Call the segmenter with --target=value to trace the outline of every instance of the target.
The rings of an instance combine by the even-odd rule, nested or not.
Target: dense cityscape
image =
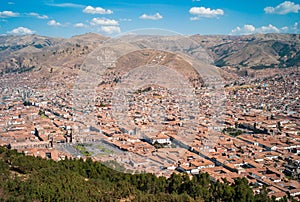
[[[266,186],[269,197],[274,197],[278,200],[290,196],[296,198],[300,196],[300,179],[299,154],[300,150],[299,125],[300,112],[299,103],[299,83],[300,71],[299,67],[284,69],[258,70],[250,76],[239,76],[226,78],[230,71],[221,73],[225,75],[223,88],[224,102],[221,107],[222,113],[218,119],[214,118],[214,102],[211,98],[213,91],[203,83],[199,82],[192,87],[198,102],[192,106],[192,101],[185,97],[187,106],[182,108],[182,93],[172,91],[162,86],[150,85],[136,89],[129,94],[128,108],[118,114],[118,110],[114,104],[113,89],[120,85],[120,71],[110,70],[106,74],[105,82],[98,84],[96,90],[97,96],[94,101],[92,109],[88,116],[93,118],[93,123],[81,119],[90,120],[77,109],[78,97],[74,97],[72,86],[77,78],[71,74],[65,76],[63,80],[51,71],[51,82],[43,83],[36,73],[26,72],[5,74],[1,76],[1,91],[0,144],[28,155],[61,161],[70,158],[91,158],[95,161],[110,162],[114,168],[122,172],[135,173],[145,172],[169,178],[174,173],[186,173],[191,176],[201,173],[208,173],[211,181],[217,181],[233,183],[236,178],[246,178],[253,189],[254,193],[259,194]],[[152,64],[159,64],[164,59],[161,50],[153,55]],[[116,119],[121,115],[120,120],[129,124],[125,125],[118,123]],[[183,110],[194,107],[193,112]],[[74,118],[81,113],[81,118]],[[189,74],[188,79],[195,78]]]

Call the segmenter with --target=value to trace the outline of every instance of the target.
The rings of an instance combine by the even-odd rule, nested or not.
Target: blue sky
[[[33,33],[47,36],[64,37],[68,37],[89,32],[95,32],[103,35],[112,36],[122,33],[130,32],[132,30],[147,28],[158,28],[170,30],[184,35],[201,34],[227,34],[235,35],[259,33],[300,33],[300,1],[266,0],[176,0],[171,1],[163,0],[136,0],[118,1],[88,0],[1,0],[0,11],[0,34],[29,34]]]

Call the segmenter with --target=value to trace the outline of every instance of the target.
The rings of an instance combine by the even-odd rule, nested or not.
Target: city
[[[224,75],[223,85],[224,103],[218,104],[221,110],[218,118],[214,116],[214,108],[213,91],[201,79],[191,85],[189,89],[181,92],[178,86],[173,90],[168,86],[150,85],[146,86],[134,85],[136,88],[124,93],[128,99],[125,104],[115,89],[125,90],[126,82],[133,82],[122,78],[122,69],[109,69],[105,74],[105,81],[95,85],[96,98],[93,102],[77,104],[74,102],[84,102],[78,97],[74,97],[72,86],[79,79],[72,75],[66,75],[66,80],[51,74],[51,83],[42,83],[35,73],[25,72],[20,76],[17,72],[1,76],[1,90],[2,94],[0,123],[1,127],[0,144],[28,155],[52,159],[57,161],[69,158],[91,158],[96,161],[104,162],[114,162],[121,165],[122,172],[138,173],[145,172],[161,176],[170,177],[172,173],[186,173],[192,176],[201,173],[208,173],[212,181],[225,181],[233,184],[235,178],[246,177],[255,193],[259,193],[265,185],[270,197],[274,196],[278,200],[285,196],[300,197],[300,141],[299,134],[300,128],[299,87],[300,67],[286,69],[262,70],[257,70],[253,76],[226,79],[226,71],[220,73]],[[164,52],[156,51],[149,53],[152,59],[152,65],[163,64]],[[182,73],[189,81],[195,81],[195,72]],[[86,113],[80,110],[82,106],[90,105]],[[89,98],[89,92],[85,91],[84,99]],[[129,105],[122,110],[119,105]],[[195,96],[187,96],[186,92]]]

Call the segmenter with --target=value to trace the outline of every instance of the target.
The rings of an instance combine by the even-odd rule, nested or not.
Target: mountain
[[[84,60],[85,56],[89,54],[93,50],[103,41],[108,38],[97,34],[89,33],[88,34],[75,36],[68,39],[60,38],[55,38],[36,35],[12,36],[13,35],[1,36],[0,39],[0,73],[19,72],[19,73],[36,70],[45,69],[53,69],[63,67],[67,67],[72,68],[80,66]]]
[[[232,67],[238,69],[259,69],[279,67],[280,68],[300,66],[300,35],[292,34],[256,34],[258,35],[236,36],[221,36],[217,35],[209,36],[195,35],[188,37],[182,37],[179,39],[175,36],[129,36],[136,37],[136,45],[149,47],[149,37],[158,45],[154,48],[160,49],[161,47],[167,51],[172,52],[176,52],[177,45],[185,50],[185,52],[198,58],[205,63],[209,63],[221,67]],[[35,35],[30,35],[16,36],[10,35],[0,36],[0,74],[12,72],[16,72],[20,73],[28,71],[38,71],[42,69],[49,71],[58,70],[62,67],[75,68],[80,67],[87,55],[93,51],[100,44],[110,38],[92,33],[89,33],[68,38],[57,38]]]
[[[210,55],[213,59],[215,65],[221,67],[227,66],[239,68],[247,68],[258,69],[278,67],[282,68],[287,67],[300,66],[300,35],[292,34],[256,34],[258,35],[236,36],[205,36],[195,35],[191,37],[207,50]]]

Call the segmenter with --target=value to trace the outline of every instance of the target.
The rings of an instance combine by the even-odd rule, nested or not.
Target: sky
[[[170,1],[166,0],[128,0],[124,1],[86,0],[1,0],[0,9],[0,35],[14,34],[15,35],[36,34],[45,36],[60,37],[69,37],[90,32],[97,33],[108,36],[113,36],[141,29],[163,29],[172,32],[184,35],[191,35],[196,34],[207,35],[211,34],[216,35],[243,35],[261,33],[300,33],[300,0],[285,1],[281,0],[177,0]]]

